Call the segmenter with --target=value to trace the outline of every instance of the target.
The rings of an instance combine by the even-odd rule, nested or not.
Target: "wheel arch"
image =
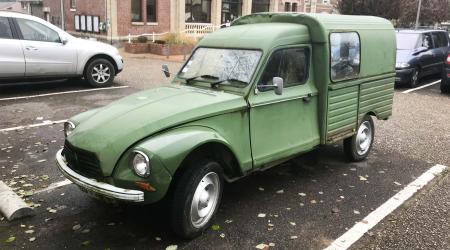
[[[115,60],[110,56],[102,53],[103,54],[97,54],[92,56],[88,59],[84,65],[83,72],[83,76],[85,76],[88,67],[91,62],[97,59],[104,59],[108,60],[114,67],[115,73],[116,75],[118,71],[118,66]]]

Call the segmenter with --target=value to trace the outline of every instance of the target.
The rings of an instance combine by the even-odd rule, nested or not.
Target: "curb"
[[[33,215],[33,210],[8,186],[2,181],[0,181],[0,212],[10,221],[14,220]]]

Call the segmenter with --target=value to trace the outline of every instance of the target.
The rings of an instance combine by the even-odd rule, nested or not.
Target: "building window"
[[[252,3],[252,13],[265,12],[269,12],[270,10],[270,0],[253,0]]]
[[[286,2],[285,4],[285,8],[284,11],[286,12],[290,12],[291,10],[291,3],[290,2]]]
[[[226,23],[231,22],[236,19],[242,15],[242,0],[223,0],[222,3],[222,10],[221,21],[222,23]]]
[[[323,0],[323,4],[330,4],[330,0]]]
[[[210,23],[211,21],[211,0],[186,0],[185,3],[185,22],[190,23]]]
[[[298,10],[298,3],[292,3],[292,12],[297,12]]]
[[[70,0],[70,8],[72,9],[76,9],[76,0]]]
[[[142,22],[142,5],[141,0],[131,0],[131,8],[132,22]]]
[[[330,36],[331,64],[331,77],[332,81],[338,81],[353,78],[359,74],[360,68],[360,52],[360,39],[358,33],[354,32],[347,32],[343,33],[332,33]]]
[[[147,22],[157,22],[156,11],[156,0],[147,0]]]

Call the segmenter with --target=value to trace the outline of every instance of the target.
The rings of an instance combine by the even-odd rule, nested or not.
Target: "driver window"
[[[60,38],[57,32],[49,28],[44,25],[34,21],[23,19],[17,19],[17,22],[21,32],[24,40],[50,42],[60,43]]]
[[[290,48],[288,49],[283,49],[275,51],[270,58],[263,75],[262,78],[258,84],[259,88],[265,85],[273,85],[272,81],[274,77],[279,77],[283,78],[284,82],[284,87],[289,87],[304,84],[308,78],[308,74],[309,54],[307,49],[303,48]]]
[[[424,34],[423,37],[422,47],[428,48],[428,49],[432,48],[432,39],[430,34]]]

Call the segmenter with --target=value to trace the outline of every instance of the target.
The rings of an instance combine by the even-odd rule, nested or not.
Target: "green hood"
[[[119,157],[131,146],[140,140],[167,128],[203,118],[245,108],[247,104],[242,96],[216,91],[211,91],[185,86],[177,85],[157,88],[140,92],[126,97],[112,103],[96,112],[84,113],[72,118],[75,123],[79,123],[73,133],[66,139],[74,146],[95,153],[99,158],[104,176],[110,176]]]

